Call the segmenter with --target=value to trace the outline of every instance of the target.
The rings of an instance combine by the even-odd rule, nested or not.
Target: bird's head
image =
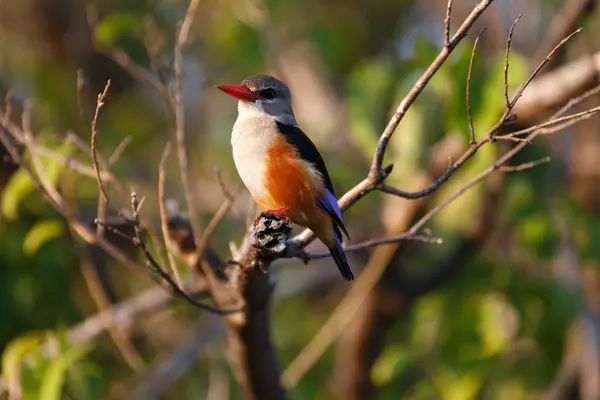
[[[238,110],[241,115],[245,113],[264,113],[273,117],[277,120],[284,123],[295,123],[294,115],[291,102],[291,96],[289,88],[282,82],[272,76],[264,75],[254,75],[246,78],[238,85],[218,85],[217,88],[239,100],[238,106]]]

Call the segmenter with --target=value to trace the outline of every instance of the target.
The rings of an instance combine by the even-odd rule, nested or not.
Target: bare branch
[[[232,202],[234,201],[236,196],[228,190],[223,180],[222,174],[220,168],[216,167],[215,170],[215,177],[218,184],[225,198]]]
[[[220,315],[225,315],[235,313],[240,311],[240,307],[224,309],[204,303],[198,301],[182,290],[166,271],[162,268],[149,251],[141,235],[141,230],[139,222],[139,212],[141,204],[138,200],[136,192],[131,192],[131,210],[134,222],[133,226],[135,234],[135,243],[142,251],[146,259],[148,265],[168,286],[168,287],[174,294],[200,309]]]
[[[221,319],[216,316],[209,315],[205,318],[202,318],[195,329],[191,339],[180,348],[176,350],[151,373],[136,389],[132,400],[143,400],[160,399],[168,389],[181,379],[183,375],[193,367],[201,356],[208,352],[215,342],[221,338],[224,330],[224,325]]]
[[[97,235],[72,215],[66,206],[64,200],[50,182],[41,166],[36,168],[37,175],[23,161],[20,155],[6,134],[6,126],[0,132],[0,140],[16,163],[27,173],[37,187],[48,199],[53,207],[63,215],[73,230],[84,240],[90,244],[97,244],[118,261],[124,264],[140,269],[144,269],[103,238]],[[140,247],[147,259],[149,265],[155,273],[163,279],[157,283],[166,283],[168,288],[176,295],[186,300],[197,307],[221,315],[239,312],[240,308],[232,309],[222,309],[199,302],[180,289],[177,285],[152,257],[141,237],[141,229],[139,221],[139,212],[140,204],[137,200],[137,196],[132,196],[132,212],[135,219],[126,221],[134,227],[136,238],[136,244]],[[22,134],[26,143],[33,143],[33,138],[30,132],[24,130]],[[31,158],[36,163],[40,163],[34,151]],[[98,103],[101,108],[104,96],[100,95]],[[23,126],[30,128],[27,120]],[[29,118],[26,113],[24,119]],[[93,128],[95,132],[95,123]],[[97,158],[95,158],[97,167]],[[107,204],[110,204],[107,198]]]
[[[477,4],[449,42],[447,46],[444,46],[436,58],[411,89],[402,101],[386,127],[378,142],[377,149],[370,168],[369,176],[375,179],[381,172],[383,160],[388,143],[401,120],[403,119],[407,111],[423,90],[432,77],[447,59],[453,50],[466,35],[470,28],[479,17],[492,2],[494,0],[484,0]]]
[[[34,144],[35,150],[39,155],[43,156],[52,160],[57,161],[63,164],[68,168],[73,170],[82,175],[96,180],[96,173],[94,169],[76,160],[71,157],[66,157],[61,154],[41,146]],[[101,171],[101,177],[104,182],[112,182],[114,177],[109,173],[105,171]]]
[[[217,211],[210,220],[202,234],[200,242],[200,251],[207,245],[211,238],[215,230],[223,219],[227,214],[230,210],[234,203],[234,201],[230,197],[226,197],[223,203],[222,203]]]
[[[377,189],[385,193],[391,194],[397,196],[409,199],[416,199],[428,196],[438,189],[442,184],[446,182],[459,167],[469,158],[474,155],[475,151],[473,151],[468,158],[464,158],[464,161],[459,163],[458,161],[450,165],[443,174],[439,177],[428,187],[420,191],[416,192],[405,192],[389,186],[385,184],[382,184],[377,187]],[[481,145],[477,142],[475,146],[480,147]]]
[[[549,163],[551,161],[551,157],[547,156],[537,160],[520,164],[515,166],[503,166],[499,167],[499,170],[505,172],[518,172],[526,170],[531,169],[541,164]]]
[[[200,230],[197,223],[198,216],[196,212],[188,157],[185,133],[185,119],[183,97],[183,48],[187,43],[189,32],[195,16],[199,1],[197,0],[191,0],[185,17],[178,35],[175,47],[175,59],[174,64],[176,81],[175,100],[175,131],[177,152],[179,160],[180,174],[186,199],[188,212],[189,213],[195,240],[197,240],[196,247],[200,248],[199,242],[200,234]]]
[[[25,101],[23,105],[22,122],[23,129],[22,132],[22,136],[25,147],[29,150],[34,170],[37,174],[41,183],[45,188],[47,193],[53,200],[57,204],[64,205],[62,198],[55,187],[53,185],[36,151],[36,147],[34,144],[34,139],[30,124],[32,107],[32,103],[29,101]]]
[[[192,235],[200,265],[206,276],[203,282],[209,287],[214,303],[220,306],[230,304],[229,299],[239,300],[245,306],[240,315],[226,319],[239,368],[243,369],[241,382],[251,394],[270,394],[280,399],[285,395],[280,386],[274,348],[269,335],[269,305],[274,287],[273,277],[269,273],[263,274],[255,267],[268,268],[270,261],[284,256],[296,246],[299,255],[314,236],[308,229],[288,242],[291,227],[283,223],[282,230],[274,233],[275,243],[269,247],[262,245],[256,230],[249,230],[236,258],[236,265],[225,268],[228,281],[223,295],[230,298],[225,300],[212,284],[212,271],[203,260],[204,250],[216,226],[231,206],[222,207],[201,235],[195,224],[197,217],[194,206],[191,178],[186,144],[183,93],[183,49],[187,42],[199,0],[191,0],[175,44],[175,67],[176,85],[174,106],[165,82],[160,82],[168,109],[172,105],[173,126],[176,139],[181,176],[192,227]],[[452,0],[447,5],[444,47],[399,105],[380,138],[367,176],[339,200],[340,208],[346,209],[372,190],[378,190],[404,197],[417,199],[432,193],[442,184],[482,146],[492,141],[499,130],[511,121],[510,112],[529,83],[544,66],[544,61],[534,72],[510,102],[508,95],[508,55],[514,24],[511,31],[507,45],[505,75],[505,113],[483,138],[476,142],[469,105],[468,109],[472,145],[457,161],[451,164],[443,175],[428,188],[416,193],[405,193],[383,184],[393,166],[383,167],[383,161],[389,141],[409,108],[478,18],[493,1],[480,1],[454,35],[450,39],[450,21]],[[471,187],[495,171],[505,168],[504,164],[526,146],[526,142],[518,144],[495,163],[471,180],[429,212],[402,235],[355,244],[347,247],[348,251],[409,239],[435,242],[440,240],[421,234],[426,223],[438,212]],[[179,278],[176,283],[153,257],[142,238],[143,228],[140,223],[140,206],[137,195],[133,192],[131,200],[132,224],[135,234],[135,243],[142,250],[150,268],[172,292],[200,308],[220,314],[240,311],[240,309],[223,309],[197,302],[183,290]],[[346,324],[363,293],[372,289],[380,278],[382,270],[375,268],[361,274],[357,283],[349,293],[349,305],[332,319],[333,323]],[[92,157],[99,188],[106,204],[110,204],[101,179],[101,165],[95,147],[96,123],[102,102],[108,88],[108,83],[104,93],[99,96],[92,128]],[[159,201],[161,205],[161,224],[166,232],[164,201],[164,170],[159,181]],[[52,201],[53,195],[38,173],[31,172],[33,178]],[[56,208],[63,211],[70,223],[74,219],[60,202],[60,197],[54,196]],[[538,126],[525,139],[533,139],[548,127]],[[259,359],[264,367],[257,371],[249,367],[248,362]],[[470,82],[472,67],[478,36],[473,49],[467,81]],[[227,202],[232,203],[234,198],[229,195],[218,176]],[[560,43],[547,58],[545,62],[569,39],[572,35]],[[513,167],[515,171],[532,167],[524,166]],[[0,136],[4,143],[7,136],[3,130]],[[164,154],[160,169],[164,169]],[[263,225],[264,231],[273,228]],[[470,103],[470,92],[466,101]],[[94,238],[95,243],[103,239]],[[257,381],[261,389],[256,389]]]
[[[230,193],[223,181],[219,168],[215,168],[215,177],[220,188],[225,198],[225,199],[217,211],[212,217],[205,229],[200,240],[200,247],[197,251],[201,254],[206,246],[207,246],[215,230],[223,219],[231,209],[237,196],[234,194]]]
[[[571,98],[568,102],[552,115],[550,119],[556,118],[564,114],[570,109],[585,100],[600,93],[600,85],[587,91],[575,98]]]
[[[116,214],[130,223],[134,221],[122,214],[117,207],[112,204],[109,199],[102,179],[98,158],[96,146],[97,124],[100,110],[104,104],[104,101],[110,87],[110,80],[108,80],[102,93],[98,95],[96,108],[91,125],[91,148],[90,146],[92,157],[94,170],[96,174],[96,178],[100,193],[106,205]]]
[[[130,144],[132,139],[131,136],[126,136],[119,144],[115,149],[111,155],[108,160],[108,165],[107,165],[109,168],[115,165],[118,161],[125,150],[129,145]]]
[[[582,32],[582,28],[579,28],[568,36],[561,40],[552,50],[548,55],[538,66],[532,73],[529,77],[522,85],[515,95],[513,97],[510,104],[511,105],[510,110],[514,107],[516,103],[522,95],[524,91],[529,85],[532,81],[552,58],[561,47],[578,34]]]
[[[132,371],[139,372],[145,368],[144,362],[131,341],[123,327],[116,324],[112,320],[113,315],[110,313],[101,313],[108,319],[107,324],[109,327],[108,331],[111,338],[126,364],[130,367]],[[82,261],[81,270],[84,281],[90,296],[99,311],[104,311],[110,308],[110,301],[99,279],[98,272],[92,264],[91,257],[85,257]]]
[[[382,168],[383,159],[390,139],[401,120],[432,77],[447,59],[458,43],[464,38],[471,27],[493,0],[485,0],[478,3],[451,39],[449,45],[444,47],[422,76],[416,82],[400,104],[384,130],[378,142],[374,157],[368,175],[360,182],[337,201],[343,211],[374,189],[379,189],[402,197],[415,199],[423,197],[432,193],[454,173],[456,169],[452,166],[428,188],[416,193],[404,192],[382,185],[383,180],[388,176],[392,169],[392,165]],[[295,237],[291,243],[294,246],[304,247],[314,239],[314,233],[307,229]],[[477,149],[473,146],[473,154]]]
[[[284,372],[282,379],[286,387],[293,387],[304,374],[324,352],[340,333],[343,328],[350,320],[360,305],[365,293],[371,291],[381,276],[385,268],[385,263],[378,262],[366,267],[361,273],[355,284],[349,291],[334,312],[310,342]],[[538,127],[527,138],[527,142],[519,143],[487,168],[468,181],[430,210],[407,230],[402,237],[418,234],[433,217],[468,190],[496,171],[500,170],[505,164],[523,149],[532,140],[539,135],[543,128]],[[449,168],[457,168],[474,155],[478,148],[491,141],[494,135],[503,125],[509,116],[511,104],[509,101],[508,106],[500,120],[483,138],[465,152],[456,163],[451,164]],[[532,167],[532,164],[520,167],[514,168],[515,172]],[[572,105],[583,100],[579,98],[568,103]],[[532,73],[533,77],[542,68],[540,67]],[[565,40],[558,44],[561,46],[567,41]],[[526,87],[525,83],[520,92]],[[392,189],[385,186],[385,190]],[[525,82],[530,82],[532,77]],[[518,99],[518,94],[514,99]]]
[[[558,67],[534,80],[523,94],[521,98],[515,107],[514,112],[518,114],[521,123],[531,123],[538,116],[543,115],[540,110],[550,109],[562,105],[571,98],[579,95],[590,88],[595,87],[598,83],[598,77],[600,74],[600,52],[589,55],[584,55],[575,60]]]
[[[161,97],[164,101],[167,107],[167,111],[171,119],[174,119],[173,110],[174,108],[170,94],[168,90],[152,73],[141,66],[135,63],[127,53],[120,49],[115,49],[109,52],[105,52],[105,54],[116,62],[134,78],[154,89]]]
[[[567,0],[563,2],[563,8],[556,13],[548,26],[549,27],[545,35],[545,40],[535,53],[532,60],[537,63],[563,38],[576,27],[577,24],[587,13],[588,15],[595,0]]]
[[[448,47],[450,43],[451,18],[451,15],[453,0],[448,0],[445,19],[444,21],[445,29],[444,47]]]
[[[442,244],[444,239],[437,237],[432,237],[428,235],[404,233],[399,235],[389,236],[378,239],[373,239],[358,243],[344,246],[345,253],[358,251],[367,249],[386,244],[396,243],[404,241],[414,241],[432,244]],[[306,261],[320,259],[330,257],[330,252],[320,252],[318,253],[306,253],[302,255],[295,254],[291,256],[301,258]]]
[[[474,43],[470,60],[469,65],[467,80],[466,89],[466,105],[468,122],[470,134],[470,144],[472,145],[476,144],[474,127],[473,124],[473,119],[471,109],[471,80],[473,64],[477,48],[481,35],[485,32],[486,28],[484,27],[479,33],[476,38]]]
[[[428,187],[420,191],[412,193],[402,191],[386,185],[382,183],[377,185],[377,189],[386,193],[409,199],[414,199],[430,195],[444,183],[467,161],[476,154],[479,148],[496,138],[496,134],[503,126],[512,121],[511,111],[517,102],[523,92],[556,51],[575,35],[581,31],[579,30],[570,35],[559,43],[531,74],[521,86],[515,95],[512,100],[508,101],[508,105],[499,121],[492,127],[484,137],[469,147],[457,161],[449,165],[448,169]],[[505,58],[505,67],[508,67],[508,58]],[[511,43],[507,40],[507,51]],[[505,89],[508,90],[507,84],[507,80],[505,81]],[[505,72],[505,79],[507,78],[507,72]],[[541,127],[537,125],[536,129]],[[506,54],[508,56],[508,50]]]
[[[87,243],[93,245],[97,245],[104,249],[108,254],[121,264],[129,266],[135,269],[145,269],[129,258],[122,252],[105,239],[97,237],[95,233],[91,231],[89,227],[73,216],[66,207],[61,198],[56,199],[50,193],[43,183],[28,165],[22,161],[21,156],[8,135],[16,135],[16,133],[8,133],[5,125],[0,132],[0,141],[9,153],[14,163],[19,165],[27,174],[32,180],[36,188],[40,190],[50,203],[67,221],[78,235]]]
[[[519,137],[537,130],[544,130],[538,134],[545,134],[554,133],[580,121],[586,119],[599,112],[600,112],[600,106],[599,106],[577,113],[563,117],[555,118],[540,124],[524,129],[508,134],[495,136],[496,139],[503,139],[521,141]],[[553,127],[560,124],[560,129],[547,130],[546,128]],[[569,122],[569,125],[561,124],[564,122]]]
[[[519,15],[512,24],[510,28],[509,33],[507,37],[505,53],[504,64],[504,91],[505,105],[506,109],[511,110],[511,102],[509,99],[508,81],[509,61],[509,57],[512,41],[514,30],[516,26],[522,17],[522,14]]]
[[[358,308],[364,294],[372,290],[384,271],[386,263],[376,263],[371,266],[365,267],[355,284],[348,292],[340,304],[319,331],[297,357],[288,367],[281,378],[287,387],[293,387],[309,368],[324,352],[341,332],[343,326],[348,323]],[[465,192],[490,175],[525,147],[528,143],[520,143],[504,155],[500,159],[470,180],[419,219],[404,235],[413,235],[422,230],[428,221]],[[537,135],[536,131],[529,136]]]
[[[168,218],[166,208],[165,184],[166,174],[165,167],[166,161],[170,153],[171,144],[168,141],[163,152],[159,166],[158,189],[158,199],[161,225],[161,229],[163,236],[163,240],[165,244],[168,262],[171,271],[179,287],[183,287],[181,278],[172,251],[170,250],[172,247],[168,232]]]

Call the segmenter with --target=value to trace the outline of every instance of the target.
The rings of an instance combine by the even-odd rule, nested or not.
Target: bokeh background
[[[523,172],[496,173],[439,213],[427,227],[445,242],[440,245],[409,242],[351,254],[351,263],[357,271],[376,262],[387,267],[375,290],[367,294],[335,343],[301,376],[286,370],[297,382],[288,392],[293,399],[486,399],[583,398],[582,393],[600,393],[600,340],[597,305],[600,246],[600,119],[593,117],[559,134],[539,139],[516,158],[516,164],[550,155],[553,161]],[[257,211],[236,174],[230,151],[229,133],[237,112],[235,102],[214,88],[217,83],[236,83],[249,74],[270,73],[289,83],[299,123],[321,150],[339,195],[364,178],[380,133],[400,100],[436,55],[443,42],[446,0],[346,0],[201,0],[184,57],[185,110],[199,220],[205,225],[224,200],[213,170],[218,166],[228,187],[239,192],[234,207],[215,232],[211,245],[227,259],[231,241],[238,244]],[[115,262],[101,251],[80,243],[22,172],[7,161],[0,166],[0,338],[2,399],[9,379],[17,379],[24,399],[124,399],[135,398],[194,399],[238,399],[243,395],[228,366],[224,337],[217,321],[180,300],[166,301],[141,313],[108,316],[107,327],[90,336],[88,323],[100,311],[141,296],[165,296],[148,277]],[[33,127],[39,143],[91,169],[91,158],[77,146],[77,138],[89,143],[89,132],[77,108],[77,69],[84,71],[83,108],[90,116],[98,93],[110,77],[112,84],[98,127],[99,151],[106,159],[127,136],[131,142],[113,167],[114,173],[146,199],[143,212],[159,225],[156,183],[161,152],[172,134],[161,97],[114,61],[122,52],[166,81],[173,81],[173,42],[189,3],[181,0],[10,0],[0,3],[0,92],[12,92],[15,122],[24,99],[33,99]],[[465,86],[474,37],[484,27],[472,76],[472,109],[476,134],[482,136],[503,113],[503,56],[508,29],[519,13],[524,15],[514,34],[509,81],[515,88],[554,45],[553,30],[568,32],[581,25],[586,29],[552,60],[544,75],[585,59],[594,71],[575,95],[597,84],[600,22],[596,1],[496,0],[409,111],[392,140],[386,158],[396,166],[388,182],[407,191],[424,188],[469,146]],[[278,282],[271,326],[280,363],[284,371],[329,317],[348,288],[329,259],[304,264],[286,259],[276,264]],[[413,201],[372,193],[349,210],[345,218],[353,242],[404,232],[417,218],[508,149],[512,143],[498,142],[487,145],[432,197]],[[61,191],[88,223],[96,216],[99,197],[95,180],[48,158],[46,166]],[[542,121],[560,104],[535,103],[519,112],[519,128]],[[185,204],[174,155],[167,163],[167,196]],[[453,11],[454,28],[471,11],[475,1],[455,0]],[[565,82],[564,78],[531,89],[551,91]],[[129,200],[111,188],[116,203],[126,208]],[[595,96],[576,110],[598,104]],[[50,336],[53,346],[37,347]]]

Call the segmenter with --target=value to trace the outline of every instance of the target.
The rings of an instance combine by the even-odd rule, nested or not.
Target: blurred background
[[[287,259],[275,263],[278,281],[272,315],[272,332],[291,399],[600,399],[600,316],[598,308],[600,255],[600,119],[593,117],[556,135],[542,137],[517,156],[515,165],[550,155],[552,162],[521,172],[497,172],[438,214],[427,227],[445,242],[440,245],[410,242],[353,253],[350,260],[356,272],[377,264],[386,268],[375,290],[366,294],[333,345],[304,371],[293,362],[334,311],[348,288],[328,258],[307,264]],[[237,83],[250,74],[269,73],[285,81],[292,90],[297,120],[323,153],[339,196],[365,177],[378,138],[394,109],[443,46],[446,0],[348,0],[202,0],[184,54],[185,111],[199,220],[205,225],[224,200],[213,169],[219,167],[227,187],[239,194],[232,210],[218,227],[211,244],[224,259],[230,257],[230,241],[239,244],[247,223],[258,213],[236,174],[228,136],[236,116],[236,102],[215,89],[216,84]],[[244,397],[228,365],[225,337],[219,319],[171,297],[146,277],[76,239],[57,212],[49,207],[29,179],[5,158],[0,167],[0,399],[10,384],[19,386],[23,399],[236,399]],[[147,199],[142,212],[159,226],[156,180],[161,153],[172,134],[161,96],[122,66],[130,60],[152,71],[158,78],[172,82],[173,43],[189,3],[181,0],[11,0],[0,3],[0,92],[13,94],[13,120],[18,123],[24,99],[33,99],[33,129],[38,140],[56,156],[45,161],[50,176],[84,221],[91,223],[97,214],[98,192],[89,157],[76,143],[89,141],[89,131],[78,109],[77,69],[83,70],[80,101],[88,119],[108,78],[113,82],[98,124],[98,149],[106,160],[127,136],[128,146],[113,166],[113,173]],[[563,48],[525,94],[514,130],[541,122],[566,101],[598,84],[600,71],[600,12],[594,0],[498,0],[485,12],[404,118],[388,148],[387,161],[396,164],[388,183],[407,191],[423,189],[468,147],[469,133],[465,100],[467,72],[475,35],[484,27],[473,69],[471,103],[476,136],[482,137],[503,113],[503,57],[508,28],[519,13],[524,15],[514,34],[509,77],[510,87],[517,87],[562,37],[581,25],[586,30]],[[348,211],[344,219],[354,242],[401,233],[423,214],[513,145],[502,141],[487,145],[432,197],[411,201],[372,192]],[[167,162],[167,196],[185,204],[174,154]],[[472,10],[474,0],[455,0],[452,17],[454,30]],[[115,203],[127,209],[129,199],[110,186]],[[65,167],[64,158],[82,164],[78,171]],[[596,95],[574,111],[596,106]],[[113,305],[115,314],[97,314]],[[128,251],[136,252],[125,240],[120,245]]]

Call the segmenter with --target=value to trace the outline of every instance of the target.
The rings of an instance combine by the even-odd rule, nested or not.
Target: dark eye
[[[272,99],[274,98],[276,94],[275,90],[271,88],[266,88],[268,89],[261,90],[259,93],[259,95],[265,99]]]

